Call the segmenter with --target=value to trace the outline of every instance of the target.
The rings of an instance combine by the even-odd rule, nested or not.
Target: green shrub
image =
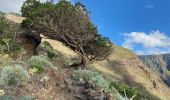
[[[83,82],[87,81],[92,83],[94,87],[98,87],[106,89],[110,88],[109,87],[109,82],[103,78],[104,77],[97,72],[92,71],[88,70],[76,70],[78,71],[74,71],[73,76],[72,74],[73,79],[78,81]]]
[[[47,50],[51,51],[53,49],[50,43],[46,41],[42,42],[40,45],[41,47],[46,49]]]
[[[4,15],[6,15],[4,13],[0,13],[0,34],[2,34],[6,28],[7,27],[8,27],[7,19],[6,19]]]
[[[7,96],[2,96],[1,98],[0,96],[0,100],[16,100],[12,98],[13,97]]]
[[[127,98],[131,98],[135,95],[136,95],[134,99],[135,100],[140,100],[141,98],[141,96],[139,90],[136,88],[132,88],[125,84],[115,82],[111,80],[107,79],[105,79],[102,75],[97,72],[89,70],[76,70],[78,71],[74,71],[72,76],[74,80],[76,80],[80,82],[84,82],[83,83],[87,81],[93,84],[94,87],[101,88],[105,90],[107,92],[113,93],[116,94],[114,93],[118,94],[116,98],[116,100],[130,100]]]
[[[23,70],[25,69],[19,65],[14,65],[16,66],[7,66],[3,68],[0,74],[1,78],[0,76],[0,84],[3,85],[18,85],[16,86],[24,85],[29,81],[30,77],[27,72],[28,71]]]
[[[13,50],[15,54],[12,54],[15,56],[20,58],[21,59],[23,55],[25,55],[27,53],[26,49],[23,48],[17,45],[14,45],[16,46],[12,48],[12,52]]]
[[[9,20],[5,17],[5,13],[0,13],[0,53],[3,54],[15,54],[15,50],[17,42],[16,44],[16,37],[18,37],[20,33],[22,33],[20,29],[20,24],[15,23]]]
[[[5,36],[6,37],[2,36],[2,38],[0,35],[0,54],[10,54],[14,56],[14,55],[20,57],[27,52],[26,51],[25,49],[20,46],[22,45],[20,45],[15,42],[17,41],[12,38],[8,36],[7,37]]]
[[[128,98],[121,96],[119,93],[115,96],[115,100],[130,100]]]
[[[32,96],[23,96],[18,99],[20,100],[34,100]]]
[[[57,53],[53,48],[49,42],[45,41],[41,43],[39,47],[40,50],[47,52],[48,57],[51,59],[55,58],[57,56],[56,52]]]
[[[14,61],[10,55],[6,54],[4,55],[0,55],[0,64],[1,62],[0,66],[1,68],[5,66],[11,66],[14,62]]]
[[[0,38],[0,49],[1,53],[0,51],[1,54],[5,54],[9,53],[8,48],[6,44],[3,40],[7,38],[1,37]]]
[[[132,98],[135,94],[136,95],[134,99],[136,100],[140,100],[141,98],[141,96],[139,90],[136,88],[132,88],[125,84],[124,84],[113,82],[110,83],[110,89],[112,87],[116,88],[121,95],[125,97],[125,92],[126,94],[126,95],[128,98]]]
[[[29,67],[33,68],[37,68],[39,70],[36,72],[40,73],[44,71],[46,69],[50,67],[53,67],[53,65],[48,59],[48,57],[41,55],[37,56],[32,56],[28,61],[28,63]]]

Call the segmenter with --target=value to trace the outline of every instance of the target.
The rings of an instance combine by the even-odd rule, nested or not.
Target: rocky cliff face
[[[141,56],[139,57],[143,62],[145,66],[153,70],[158,74],[159,74],[162,80],[169,86],[170,86],[170,54],[163,54],[161,55],[153,55]]]
[[[166,67],[170,72],[170,54],[165,54],[164,56],[163,54],[163,58],[166,63]]]

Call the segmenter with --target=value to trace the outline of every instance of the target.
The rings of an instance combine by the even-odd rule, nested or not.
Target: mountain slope
[[[127,49],[117,46],[114,45],[113,48],[111,55],[105,59],[101,61],[96,61],[89,65],[86,66],[88,66],[92,69],[101,73],[106,77],[119,82],[128,84],[129,85],[133,87],[138,87],[144,97],[147,97],[148,100],[155,100],[159,99],[164,100],[169,100],[170,96],[170,89],[169,89],[155,72],[147,68],[145,68],[143,64],[140,60],[137,55]],[[70,52],[76,56],[72,56],[71,59],[68,59],[70,62],[72,58],[76,59],[80,59],[71,49],[65,46],[65,45],[58,41],[49,39],[44,39],[43,37],[42,41],[47,41],[51,44],[55,44],[56,45],[52,45],[55,49],[55,50],[59,51],[64,54],[64,56],[71,58],[70,57],[69,51]],[[66,48],[66,50],[65,50],[62,48]],[[68,53],[66,53],[64,52],[68,51]],[[56,47],[60,46],[59,47],[59,48]]]
[[[149,68],[154,70],[157,74],[159,74],[162,80],[169,86],[170,86],[170,54],[164,54],[160,55],[151,55],[141,56],[139,57],[143,62],[145,65],[145,66],[149,67]]]
[[[24,18],[19,15],[17,15],[12,13],[8,13],[6,14],[5,15],[5,16],[7,19],[12,21],[16,23],[21,23],[23,19],[24,21]]]
[[[144,67],[143,63],[138,59],[137,55],[136,55],[130,51],[124,48],[116,46],[112,47],[114,48],[111,55],[106,59],[102,61],[93,63],[91,67],[99,71],[105,75],[112,78],[112,79],[116,79],[122,82],[124,82],[132,86],[137,86],[143,88],[143,90],[141,90],[144,94],[142,95],[147,95],[149,94],[158,97],[162,100],[169,100],[170,96],[170,90],[161,80],[158,74],[153,71],[149,69]]]
[[[153,71],[146,67],[145,68],[143,64],[140,60],[137,55],[136,55],[132,52],[124,48],[117,46],[114,45],[112,49],[112,52],[110,56],[105,59],[101,61],[97,61],[92,63],[93,64],[88,65],[90,68],[95,70],[101,73],[106,77],[110,78],[113,80],[118,81],[122,83],[126,83],[134,87],[139,87],[143,94],[142,95],[149,98],[146,99],[151,100],[155,100],[159,99],[164,100],[169,100],[170,96],[170,90],[162,81],[155,71]],[[70,58],[76,59],[74,58],[75,56],[77,60],[79,57],[75,55],[74,57],[74,51],[69,48],[62,43],[56,40],[44,39],[41,40],[44,41],[48,41],[54,48],[62,53],[70,59]],[[17,23],[19,23],[24,18],[20,17],[17,17],[17,20],[12,19],[14,18],[9,17],[7,18]],[[68,69],[63,68],[66,69],[62,72],[64,73],[63,76],[67,76],[68,75],[67,72],[69,72],[69,75],[74,69]],[[61,90],[65,90],[63,89],[59,90],[58,92],[60,93],[60,92],[64,93]],[[42,95],[41,92],[41,90],[39,90],[40,97]],[[71,96],[73,95],[68,92],[66,93]],[[54,94],[55,92],[57,90],[53,90]],[[44,95],[49,95],[50,93],[46,94]],[[51,74],[51,73],[49,70],[49,74]],[[62,79],[60,80],[63,80],[63,78],[61,75]],[[55,86],[56,79],[54,83]],[[53,87],[50,87],[51,90]],[[49,92],[47,89],[46,92]],[[54,87],[56,88],[58,88],[59,87]],[[151,98],[149,97],[152,96]],[[66,71],[66,75],[65,73]]]

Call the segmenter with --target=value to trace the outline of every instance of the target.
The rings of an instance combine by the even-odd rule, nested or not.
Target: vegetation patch
[[[115,97],[115,100],[129,100],[129,98],[125,97],[124,97],[118,93]]]
[[[2,96],[1,98],[0,96],[0,100],[13,100],[15,99],[9,96]]]
[[[46,52],[48,57],[51,59],[52,59],[56,58],[59,54],[59,52],[55,51],[49,42],[45,41],[41,43],[38,49],[40,51],[45,51]]]
[[[135,100],[141,100],[141,96],[139,91],[138,88],[132,88],[130,87],[126,84],[119,83],[113,82],[110,83],[110,88],[113,87],[117,89],[118,91],[123,97],[132,98]]]
[[[0,13],[0,54],[10,54],[14,55],[20,53],[19,55],[21,56],[22,53],[23,55],[23,48],[21,51],[21,48],[17,42],[16,43],[17,38],[20,34],[21,32],[22,34],[20,27],[20,25],[8,20],[9,19],[5,18],[5,14],[4,13]]]
[[[35,99],[31,96],[23,96],[18,99],[20,100],[33,100]]]
[[[29,81],[30,77],[27,72],[28,71],[25,71],[23,67],[19,65],[14,65],[16,66],[5,66],[2,70],[0,74],[1,78],[0,76],[0,84],[5,86],[8,85],[18,85],[16,86],[24,85]]]
[[[0,12],[0,34],[2,34],[7,26],[8,26],[7,21],[7,20],[4,16],[5,14]]]
[[[99,59],[107,57],[110,53],[111,42],[110,42],[108,38],[102,37],[102,36],[98,34],[97,28],[91,21],[89,17],[88,11],[86,10],[85,6],[78,2],[74,5],[70,2],[66,0],[59,0],[59,2],[55,4],[51,3],[52,2],[41,3],[40,1],[34,0],[26,0],[21,8],[22,16],[26,18],[25,19],[22,23],[22,27],[26,29],[33,30],[36,32],[34,33],[40,33],[48,37],[59,40],[72,49],[76,51],[83,60],[82,61],[84,65],[88,63],[88,61],[96,59]]]
[[[47,59],[49,58],[43,55],[38,55],[40,56],[32,56],[28,61],[28,63],[29,67],[38,69],[37,73],[40,73],[47,69],[47,68],[52,67],[53,67],[53,64]]]
[[[73,79],[78,81],[81,82],[85,83],[86,81],[92,83],[93,86],[97,88],[101,88],[106,90],[108,92],[112,92],[110,91],[114,92],[113,91],[115,92],[115,89],[112,87],[111,89],[109,86],[110,83],[109,80],[104,79],[104,77],[100,74],[97,72],[88,70],[84,69],[86,70],[80,70],[74,71],[73,76],[72,74]]]
[[[107,92],[114,93],[114,94],[118,94],[117,98],[118,96],[118,99],[116,100],[128,100],[128,98],[133,98],[135,100],[140,100],[141,98],[139,90],[136,88],[132,88],[125,84],[115,82],[111,80],[107,79],[105,79],[102,75],[97,72],[88,70],[78,70],[74,72],[72,76],[74,80],[76,80],[80,82],[84,82],[85,83],[87,81],[92,83],[94,87],[98,88],[102,88],[103,89]]]

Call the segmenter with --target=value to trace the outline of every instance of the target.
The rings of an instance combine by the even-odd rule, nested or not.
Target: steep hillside
[[[147,97],[147,99],[155,100],[159,98],[162,100],[168,100],[170,97],[168,94],[170,93],[170,89],[165,85],[157,74],[153,71],[147,68],[145,68],[143,64],[140,60],[137,55],[136,55],[132,52],[124,48],[117,46],[114,45],[113,48],[112,52],[110,56],[104,60],[95,62],[87,66],[91,69],[97,71],[101,73],[106,77],[113,80],[123,83],[125,83],[133,87],[138,87],[144,97]],[[42,39],[43,41],[47,41],[51,44],[55,43],[56,45],[53,45],[54,48],[62,53],[63,52],[64,54],[65,50],[62,48],[66,48],[71,52],[69,48],[66,47],[61,43],[60,42],[48,39]],[[57,48],[56,46],[57,44],[60,48]],[[69,57],[69,54],[65,55]]]
[[[7,13],[5,16],[6,18],[16,23],[21,23],[23,19],[24,21],[24,18],[19,15],[18,15],[11,13]]]
[[[45,37],[42,37],[41,43],[38,48],[38,55],[39,53],[38,59],[42,58],[44,62],[45,61],[51,66],[51,62],[55,67],[51,68],[45,66],[44,70],[46,71],[41,74],[32,74],[37,68],[29,68],[28,65],[30,60],[24,62],[20,62],[23,67],[28,71],[31,77],[31,81],[24,87],[20,88],[16,87],[13,90],[13,87],[2,87],[6,91],[6,95],[15,96],[18,98],[24,95],[30,95],[34,97],[39,100],[48,100],[50,97],[50,100],[58,100],[57,98],[68,100],[72,99],[73,100],[100,100],[102,97],[102,100],[118,100],[115,94],[112,99],[107,99],[107,93],[103,92],[103,90],[95,89],[89,82],[82,83],[83,79],[81,78],[79,79],[80,83],[72,79],[72,74],[76,71],[85,68],[74,68],[74,66],[70,67],[70,66],[81,62],[81,58],[71,49],[59,41],[50,39]],[[87,64],[88,69],[99,72],[101,75],[100,77],[98,74],[92,72],[86,71],[88,72],[87,76],[90,73],[94,82],[94,76],[98,75],[96,78],[100,78],[101,81],[104,81],[101,86],[106,85],[104,80],[102,76],[105,78],[112,80],[120,84],[125,83],[132,87],[137,87],[141,93],[144,100],[169,100],[170,96],[170,89],[162,81],[157,73],[144,66],[136,54],[122,47],[117,46],[113,45],[111,53],[106,59],[100,61],[96,61],[88,65]],[[42,43],[46,41],[51,45],[54,50],[48,49],[49,52],[41,50],[46,46]],[[24,18],[17,16],[17,20],[14,20],[9,17],[7,18],[17,23]],[[43,59],[42,54],[48,57],[48,53],[50,54],[50,62]],[[34,62],[34,59],[38,56],[33,56],[32,58]],[[54,52],[57,55],[53,55]],[[46,68],[50,68],[47,71]],[[45,63],[41,66],[46,65]],[[77,75],[82,74],[81,72]]]
[[[113,78],[111,79],[116,79],[122,82],[124,82],[132,86],[138,86],[144,89],[140,91],[143,91],[144,95],[150,94],[160,98],[163,100],[169,100],[170,96],[168,94],[170,93],[170,89],[162,82],[158,74],[153,71],[145,67],[144,66],[142,62],[138,58],[135,54],[128,50],[124,48],[116,46],[112,47],[114,48],[111,55],[106,59],[102,61],[93,63],[92,66],[92,67],[101,72],[107,76]]]
[[[170,54],[164,54],[160,55],[153,55],[141,56],[139,57],[148,68],[152,69],[158,74],[159,74],[163,81],[169,86],[170,86]]]

